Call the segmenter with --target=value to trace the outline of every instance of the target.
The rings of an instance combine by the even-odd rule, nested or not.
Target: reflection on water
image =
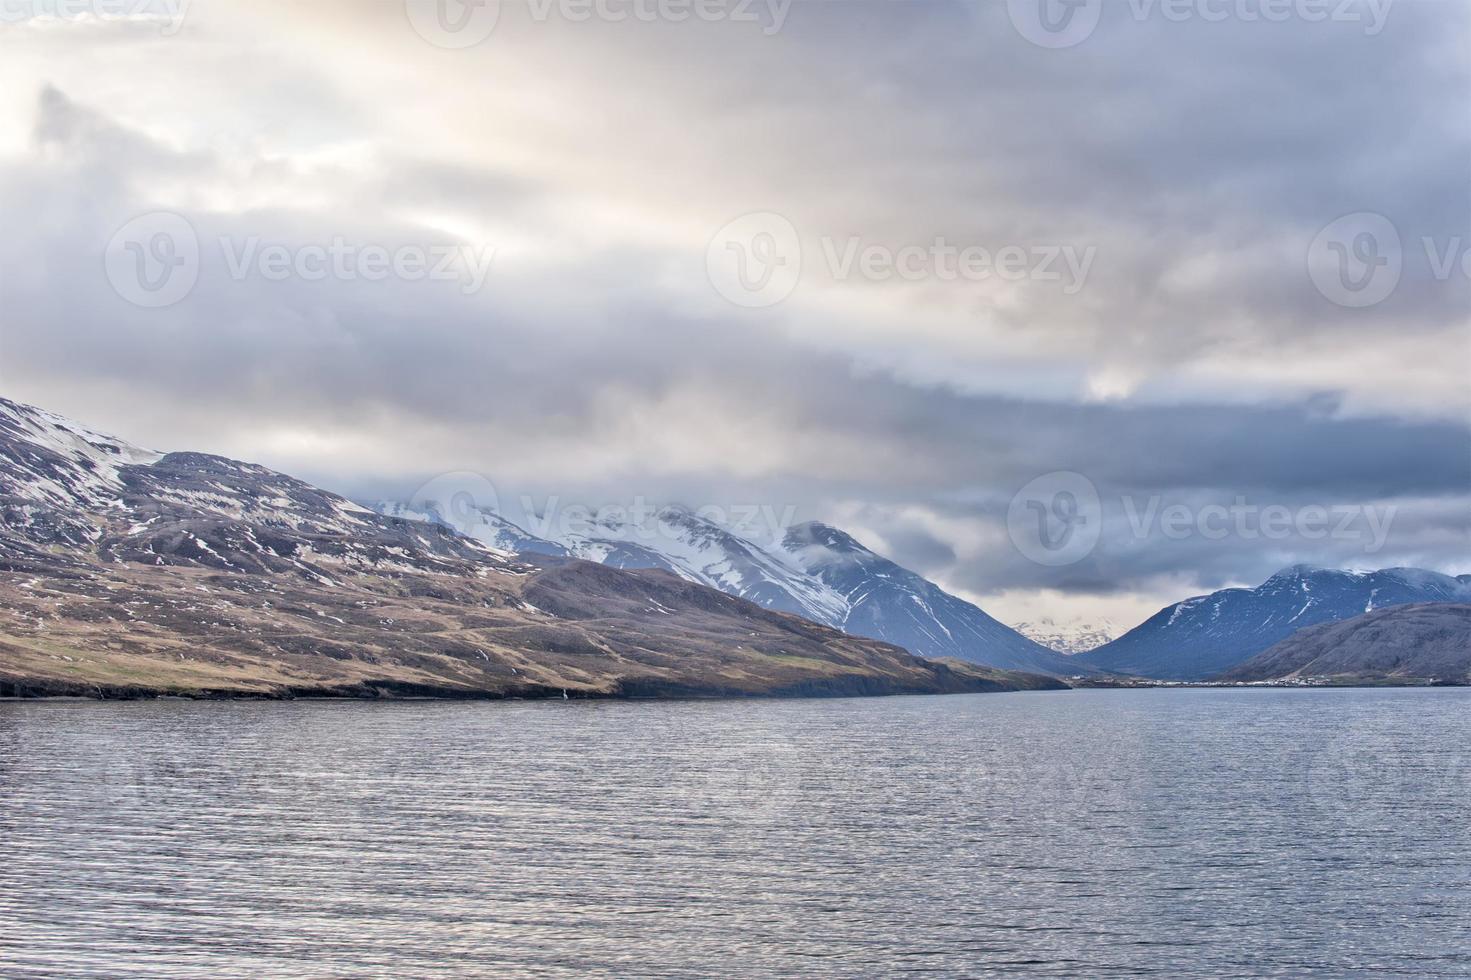
[[[1214,975],[1471,975],[1471,690],[1150,690],[827,701],[676,703],[0,703],[0,974],[22,976],[712,975],[870,975],[876,972]]]

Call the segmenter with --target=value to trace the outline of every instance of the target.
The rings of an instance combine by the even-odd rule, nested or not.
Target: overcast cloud
[[[1449,0],[1364,1],[1319,22],[1310,1],[1267,23],[1254,2],[1190,4],[1178,22],[1143,0],[1108,6],[1080,44],[1054,48],[1028,41],[1005,2],[822,2],[713,6],[711,19],[640,20],[669,6],[608,0],[581,22],[578,5],[504,3],[487,38],[456,50],[432,30],[433,3],[288,2],[96,3],[65,11],[37,0],[0,19],[0,391],[160,449],[201,449],[259,461],[356,497],[401,496],[446,470],[485,473],[514,519],[522,502],[754,504],[832,522],[1002,616],[1122,619],[1193,591],[1258,581],[1289,562],[1471,571],[1471,111],[1471,8]],[[1015,494],[1038,479],[1044,509],[1054,504],[1059,470],[1080,475],[1098,496],[1097,541],[1064,563],[1040,561],[1007,530]],[[720,230],[756,212],[744,245],[750,281],[781,292],[731,296],[708,264],[735,261]],[[135,258],[163,270],[182,257],[192,278],[171,306],[116,279]],[[158,211],[179,216],[198,253],[157,252]]]

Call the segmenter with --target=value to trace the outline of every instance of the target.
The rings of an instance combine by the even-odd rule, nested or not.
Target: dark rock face
[[[1442,684],[1471,684],[1471,603],[1432,603],[1403,605],[1377,610],[1343,621],[1317,625],[1298,632],[1228,672],[1224,679],[1242,681],[1301,680],[1349,682],[1418,682]]]
[[[1280,571],[1256,589],[1230,589],[1176,603],[1112,642],[1077,656],[1078,660],[1115,673],[1170,680],[1203,680],[1227,671],[1307,626],[1348,619],[1374,610],[1411,603],[1471,601],[1471,587],[1456,578],[1421,569],[1390,569],[1373,572],[1350,572],[1297,566]]]
[[[520,559],[442,526],[380,515],[326,491],[252,464],[196,453],[157,454],[133,447],[43,411],[0,400],[0,690],[24,694],[251,696],[494,697],[685,695],[872,694],[1012,690],[1048,683],[1040,679],[923,660],[895,646],[854,637],[657,571],[624,571],[554,556]]]

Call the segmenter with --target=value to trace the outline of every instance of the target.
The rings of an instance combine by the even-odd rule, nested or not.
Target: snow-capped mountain
[[[438,528],[384,517],[339,496],[261,466],[200,453],[156,453],[96,432],[47,411],[0,399],[0,556],[40,557],[40,549],[81,546],[107,562],[221,569],[242,572],[288,572],[321,582],[354,570],[425,572],[487,566],[510,568],[517,564],[508,556]]]
[[[385,501],[372,505],[383,514],[444,524],[496,548],[515,553],[564,555],[623,569],[661,569],[776,611],[786,612],[829,625],[838,625],[847,614],[847,603],[819,581],[718,524],[682,506],[670,506],[629,517],[592,516],[558,527],[555,541],[536,536],[491,510],[480,507],[469,514],[453,513],[443,501],[423,500],[412,506]]]
[[[688,579],[746,599],[764,607],[840,628],[848,608],[845,600],[823,584],[724,527],[681,506],[669,506],[640,522],[601,520],[575,527],[558,540],[575,557],[623,568],[664,568]]]
[[[1201,680],[1223,673],[1307,626],[1351,618],[1377,609],[1411,603],[1468,601],[1471,597],[1471,576],[1457,578],[1422,569],[1396,568],[1370,572],[1339,571],[1299,565],[1279,571],[1258,587],[1228,589],[1174,603],[1111,643],[1078,655],[1077,660],[1108,671],[1161,679]]]
[[[766,549],[683,507],[673,506],[632,519],[595,518],[558,529],[554,543],[539,539],[494,513],[457,522],[458,528],[498,548],[515,541],[542,551],[555,546],[568,555],[624,569],[659,568],[771,609],[790,613],[856,635],[893,643],[927,658],[954,658],[989,666],[1063,676],[1097,672],[1089,665],[1076,663],[996,621],[974,605],[942,591],[938,586],[870,551],[842,531],[817,523],[793,526],[777,546]],[[447,508],[436,502],[426,502],[417,511],[438,522]],[[407,516],[416,512],[394,504],[378,504],[379,511]]]
[[[97,505],[116,499],[123,486],[121,468],[131,465],[151,465],[163,456],[89,429],[52,412],[0,399],[0,437],[11,449],[0,458],[0,494],[60,507],[81,503]]]
[[[1069,655],[1086,652],[1109,642],[1125,631],[1111,620],[1077,623],[1060,623],[1051,617],[1044,616],[1032,621],[1019,622],[1013,627],[1020,633],[1050,649]]]
[[[847,632],[897,644],[924,657],[950,657],[1000,667],[1066,676],[1095,672],[1091,665],[1079,664],[1004,625],[973,604],[943,591],[935,584],[866,548],[845,532],[825,524],[814,522],[793,526],[783,538],[779,553],[840,596],[847,607],[842,621],[833,623]]]
[[[385,516],[406,520],[438,524],[480,541],[493,549],[510,554],[536,554],[566,557],[568,551],[565,547],[530,534],[515,524],[488,509],[475,508],[465,512],[451,512],[437,501],[430,500],[407,504],[393,501],[378,501],[371,504],[371,509]]]
[[[101,535],[95,525],[79,516],[78,509],[105,507],[118,500],[124,490],[123,469],[132,465],[152,465],[162,456],[90,430],[53,413],[0,399],[0,478],[0,529],[10,532],[0,536],[0,552],[17,550],[21,538],[42,547],[91,544]]]
[[[1055,680],[921,660],[900,649],[782,614],[662,572],[619,570],[553,556],[511,555],[506,544],[526,545],[502,526],[498,548],[434,522],[386,516],[266,467],[201,453],[145,451],[47,412],[0,399],[0,695],[77,694],[132,697],[170,694],[506,697],[712,695],[838,695],[1000,690],[1059,686]]]

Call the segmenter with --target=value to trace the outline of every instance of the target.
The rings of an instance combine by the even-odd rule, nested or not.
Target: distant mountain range
[[[450,524],[492,546],[520,554],[564,554],[624,569],[661,569],[773,610],[787,612],[856,635],[896,644],[923,658],[961,660],[990,667],[1063,677],[1096,673],[1095,667],[1062,655],[992,618],[977,606],[948,593],[921,576],[873,552],[845,532],[822,523],[804,523],[788,528],[778,544],[764,548],[681,506],[667,507],[640,520],[594,519],[560,531],[554,541],[536,537],[492,511],[452,515],[448,501],[420,500],[411,505],[383,500],[372,505],[380,513]]]
[[[1350,619],[1307,627],[1229,671],[1224,679],[1239,681],[1292,681],[1322,683],[1367,683],[1388,681],[1402,683],[1471,684],[1471,603],[1417,603],[1373,610]]]
[[[1228,589],[1174,603],[1117,639],[1077,656],[1077,660],[1113,673],[1172,680],[1206,680],[1227,671],[1308,626],[1346,620],[1373,610],[1414,603],[1471,601],[1471,576],[1453,577],[1421,569],[1395,568],[1370,572],[1350,572],[1299,565],[1282,570],[1254,589]]]
[[[1256,589],[1229,589],[1177,602],[1115,639],[1102,629],[1069,632],[1033,623],[1013,629],[919,575],[873,552],[844,531],[819,522],[791,526],[777,543],[764,548],[687,509],[669,506],[638,521],[597,518],[560,531],[554,540],[535,536],[490,510],[455,515],[453,524],[485,543],[512,553],[568,555],[624,569],[663,569],[691,581],[857,635],[887,641],[926,658],[957,659],[988,666],[1067,678],[1118,675],[1177,681],[1208,680],[1236,666],[1306,626],[1343,620],[1373,609],[1410,603],[1471,600],[1471,576],[1456,578],[1425,570],[1401,568],[1372,572],[1347,572],[1300,565],[1281,570]],[[383,513],[445,524],[446,504],[430,500],[412,507],[384,501],[372,506]]]
[[[764,548],[682,507],[659,512],[656,533],[627,521],[589,521],[548,540],[483,511],[456,530],[432,501],[367,507],[263,467],[205,454],[149,452],[42,410],[0,399],[0,693],[423,694],[466,696],[777,694],[852,694],[1016,689],[1057,684],[1050,677],[1133,675],[1167,680],[1317,676],[1453,680],[1460,633],[1435,609],[1380,616],[1381,611],[1433,604],[1471,604],[1471,579],[1409,568],[1355,573],[1294,565],[1253,589],[1230,589],[1174,603],[1124,635],[1073,657],[1063,656],[823,523],[799,524]]]
[[[1004,690],[1063,686],[1052,679],[921,659],[894,645],[852,636],[658,570],[625,571],[557,555],[511,554],[515,540],[493,546],[445,527],[383,515],[265,467],[205,454],[149,452],[42,410],[0,399],[0,695],[391,696],[487,697],[785,695],[839,695]]]

